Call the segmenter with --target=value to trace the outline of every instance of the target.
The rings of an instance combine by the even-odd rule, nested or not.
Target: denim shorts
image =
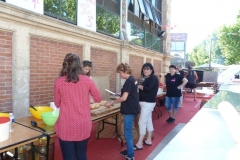
[[[178,110],[178,105],[180,97],[167,97],[166,95],[166,102],[165,100],[166,109],[169,111],[171,111],[171,106],[173,106],[174,110]]]

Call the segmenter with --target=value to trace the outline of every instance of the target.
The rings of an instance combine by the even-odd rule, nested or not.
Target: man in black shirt
[[[192,67],[190,66],[187,68],[189,69],[185,76],[187,78],[188,82],[186,86],[184,95],[186,95],[187,92],[189,88],[192,89],[193,89],[194,93],[194,101],[196,101],[196,89],[197,87],[196,82],[198,79],[198,77],[196,71],[192,70]]]
[[[182,70],[182,66],[178,66],[177,68],[180,74],[180,76],[184,77],[184,71]]]

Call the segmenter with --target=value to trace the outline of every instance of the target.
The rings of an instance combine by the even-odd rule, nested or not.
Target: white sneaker
[[[178,106],[182,108],[184,106],[180,105],[182,106]]]

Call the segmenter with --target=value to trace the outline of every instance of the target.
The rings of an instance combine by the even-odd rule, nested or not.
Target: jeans
[[[139,131],[141,135],[145,135],[146,133],[146,128],[147,130],[148,131],[152,131],[154,130],[152,122],[152,110],[153,112],[155,105],[156,107],[156,103],[140,102],[141,110],[140,116],[138,124],[139,124]]]
[[[166,101],[165,104],[166,102],[165,106],[166,104],[166,109],[169,111],[171,111],[171,106],[173,105],[174,110],[177,111],[178,109],[178,104],[180,97],[166,97]]]
[[[134,118],[134,115],[124,115],[124,135],[126,140],[127,148],[127,155],[129,158],[133,158],[134,156],[134,148],[133,137],[132,130]]]
[[[87,139],[80,141],[66,141],[62,140],[59,138],[60,145],[62,153],[63,159],[64,160],[75,160],[76,157],[76,160],[87,160],[86,152],[87,150],[87,145],[88,139]]]

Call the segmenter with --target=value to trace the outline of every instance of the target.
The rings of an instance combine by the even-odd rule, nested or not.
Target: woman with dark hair
[[[88,60],[84,60],[83,63],[83,68],[84,74],[90,77],[91,77],[91,74],[92,62]]]
[[[55,80],[54,89],[54,102],[57,107],[60,108],[60,112],[59,117],[54,127],[59,138],[60,146],[62,151],[63,159],[66,160],[87,160],[86,154],[87,146],[87,141],[90,136],[90,133],[92,128],[92,124],[90,110],[90,105],[89,94],[92,96],[95,102],[99,102],[102,100],[101,95],[99,91],[93,81],[89,77],[84,75],[83,70],[82,64],[78,55],[76,54],[68,53],[65,58],[63,62],[62,67],[59,78]]]
[[[88,60],[84,60],[83,63],[83,70],[84,74],[88,76],[92,79],[91,74],[92,62]],[[89,96],[90,100],[90,103],[94,103],[94,101],[91,95]]]
[[[138,94],[137,91],[138,87],[138,83],[134,77],[132,75],[132,70],[129,65],[125,63],[125,64],[122,63],[117,66],[116,72],[120,74],[121,78],[126,79],[126,80],[121,90],[121,97],[117,99],[110,102],[106,102],[104,106],[109,107],[112,105],[117,103],[121,103],[120,112],[120,113],[124,115],[124,135],[126,140],[127,146],[127,150],[122,151],[119,153],[127,159],[125,160],[133,160],[134,158],[134,144],[133,139],[132,128],[134,120],[134,117],[140,113],[139,102]]]
[[[157,77],[154,74],[154,69],[151,63],[145,63],[142,67],[141,74],[144,79],[145,79],[141,85],[139,85],[139,100],[141,109],[140,116],[138,124],[139,124],[139,130],[140,134],[138,142],[134,145],[135,150],[142,150],[143,146],[143,144],[146,145],[151,146],[152,144],[152,135],[154,128],[153,129],[152,118],[152,112],[156,104],[156,100],[155,100],[157,93],[159,85],[159,81]],[[143,140],[146,133],[146,129],[147,131],[147,139]]]
[[[169,118],[165,121],[168,123],[173,123],[175,122],[175,118],[178,110],[178,103],[182,94],[181,89],[185,86],[188,81],[187,79],[183,77],[179,74],[176,74],[176,66],[172,65],[170,65],[169,68],[170,73],[166,74],[165,79],[165,83],[167,88],[166,97],[166,108],[169,113]],[[173,109],[172,107],[173,105]]]

